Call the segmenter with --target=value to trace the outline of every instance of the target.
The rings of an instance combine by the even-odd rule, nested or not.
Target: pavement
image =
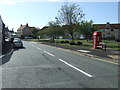
[[[51,43],[41,43],[44,44],[52,46],[61,48],[70,50],[74,51],[78,53],[80,53],[86,56],[93,57],[97,58],[104,59],[117,63],[119,62],[119,54],[120,56],[119,50],[117,50],[110,48],[106,48],[106,50],[97,49],[93,49],[92,47],[89,49],[84,48],[80,47],[78,47],[64,46],[59,44]]]

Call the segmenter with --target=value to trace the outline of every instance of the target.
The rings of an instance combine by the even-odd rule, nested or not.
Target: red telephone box
[[[101,48],[102,36],[102,32],[98,31],[95,31],[93,34],[93,47],[91,48],[98,49],[96,48]]]

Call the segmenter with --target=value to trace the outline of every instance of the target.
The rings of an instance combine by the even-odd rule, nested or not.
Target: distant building
[[[13,38],[17,36],[16,35],[14,31],[12,30],[14,29],[8,31],[8,36],[9,38]]]
[[[94,24],[94,26],[96,26],[100,29],[97,31],[101,31],[102,33],[102,37],[105,39],[111,39],[115,40],[116,39],[120,39],[120,24],[111,24],[108,22],[105,24]]]
[[[26,25],[23,25],[21,24],[17,31],[17,33],[19,37],[23,37],[23,39],[26,35],[27,36],[31,35],[31,27],[28,26],[28,22]]]
[[[5,27],[5,37],[9,37],[9,31],[8,27],[9,26]]]

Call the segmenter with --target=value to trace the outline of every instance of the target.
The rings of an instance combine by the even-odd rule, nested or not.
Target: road
[[[2,69],[1,67],[2,75],[2,87],[5,88],[118,88],[118,65],[112,64],[113,63],[104,62],[99,60],[84,56],[60,49],[45,45],[36,43],[34,42],[30,42],[24,41],[24,48],[18,49],[16,49],[12,52],[2,57]]]

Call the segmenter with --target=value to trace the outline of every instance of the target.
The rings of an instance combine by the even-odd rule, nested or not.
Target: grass
[[[66,46],[79,47],[86,48],[90,49],[88,48],[92,48],[92,45],[71,45],[68,43],[58,43],[58,44]]]
[[[58,43],[58,44],[67,46],[78,47],[88,48],[92,48],[92,44],[93,46],[92,41],[92,40],[87,41],[85,40],[75,40],[75,42],[79,41],[83,43],[82,45],[71,45],[68,43]],[[115,42],[111,40],[103,40],[103,42],[105,42],[107,46],[107,48],[112,48],[118,50],[116,49],[120,50],[120,42]],[[38,39],[40,40],[36,39],[23,39],[27,41],[30,41],[39,42],[37,41],[41,42],[47,42],[50,40],[48,39]],[[55,39],[55,41],[72,41],[69,39]]]
[[[120,42],[116,42],[112,41],[114,42],[108,41],[106,43],[107,47],[120,50]]]
[[[87,40],[75,40],[75,42],[79,41],[83,43],[83,45],[80,45],[78,46],[78,45],[61,44],[61,45],[74,46],[74,47],[80,47],[80,46],[84,48],[92,48],[93,43],[92,43],[92,40],[87,41]],[[112,48],[117,50],[120,50],[120,42],[115,42],[111,40],[103,40],[103,42],[105,42],[107,46],[107,48]],[[70,39],[55,39],[56,41],[70,41]],[[60,43],[59,44],[60,44]]]
[[[27,41],[40,42],[48,42],[50,40],[48,39],[22,39],[26,41]]]

